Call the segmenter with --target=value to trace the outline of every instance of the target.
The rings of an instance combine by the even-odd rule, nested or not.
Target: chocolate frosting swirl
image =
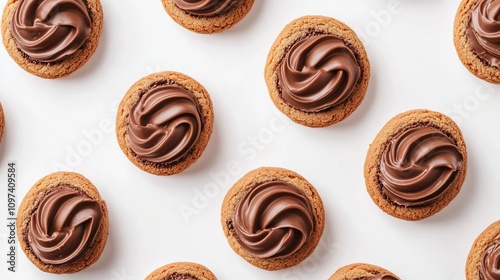
[[[300,110],[308,112],[318,112],[330,108],[339,104],[346,100],[352,93],[357,84],[361,74],[361,70],[357,60],[353,52],[347,47],[343,41],[334,35],[324,34],[312,35],[301,39],[292,45],[279,65],[277,71],[278,82],[280,90],[281,96],[288,104]]]
[[[200,136],[202,127],[201,114],[199,106],[196,98],[190,91],[177,84],[167,83],[165,84],[154,85],[146,91],[132,107],[129,114],[127,132],[130,148],[139,157],[152,163],[170,164],[182,159],[193,148]]]
[[[485,61],[488,65],[500,68],[500,0],[478,0],[474,7],[471,10],[471,15],[466,33],[466,35],[472,48],[477,55]]]
[[[174,273],[162,279],[165,280],[200,280],[196,277],[188,274],[184,274]]]
[[[90,35],[91,31],[91,20],[86,4],[81,0],[20,0],[12,18],[11,29],[11,33],[19,49],[33,60],[47,63],[59,61],[73,54],[86,42]]]
[[[40,200],[38,206],[31,216],[27,234],[29,245],[32,251],[43,263],[55,265],[64,264],[78,260],[93,243],[96,238],[103,216],[103,211],[99,202],[94,200],[85,194],[67,185],[62,185],[44,195]]]
[[[237,239],[241,246],[250,254],[259,258],[286,257],[291,255],[299,250],[307,241],[313,232],[314,222],[312,208],[308,199],[304,193],[296,187],[284,181],[278,180],[261,183],[249,190],[241,199],[238,203],[233,214],[233,224]]]
[[[174,0],[175,5],[186,12],[193,15],[211,17],[220,15],[230,10],[237,4],[237,0]]]
[[[421,126],[416,126],[407,129],[394,136],[388,143],[381,155],[380,163],[379,178],[382,185],[382,192],[394,203],[404,206],[421,206],[436,201],[448,188],[454,179],[462,162],[463,157],[454,141],[441,131],[433,127]]]
[[[485,250],[480,267],[480,275],[482,276],[482,280],[500,280],[500,240],[497,240],[489,246]]]

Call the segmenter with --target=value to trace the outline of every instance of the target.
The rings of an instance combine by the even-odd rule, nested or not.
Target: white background
[[[6,193],[7,162],[16,161],[18,169],[17,203],[37,180],[61,167],[82,173],[96,185],[108,205],[110,230],[107,244],[100,259],[88,269],[73,275],[58,276],[41,272],[29,261],[18,246],[17,273],[7,272],[7,263],[2,261],[0,267],[0,279],[99,279],[122,280],[144,279],[151,271],[165,264],[178,261],[192,261],[207,265],[221,280],[240,279],[326,279],[339,267],[355,262],[368,262],[387,268],[405,280],[440,280],[465,279],[465,261],[471,245],[481,231],[499,218],[500,178],[498,174],[498,157],[500,153],[500,88],[482,81],[470,74],[459,61],[452,40],[453,21],[459,0],[415,0],[299,1],[257,0],[247,17],[233,28],[221,34],[200,35],[178,26],[164,11],[160,1],[102,0],[104,11],[104,27],[98,50],[87,64],[68,78],[45,80],[26,73],[0,47],[0,98],[6,114],[6,129],[0,148],[0,213],[0,259],[5,260],[7,252]],[[267,53],[276,36],[287,23],[298,17],[313,14],[332,16],[354,28],[365,44],[371,64],[371,78],[366,98],[354,114],[339,124],[319,129],[308,128],[291,122],[276,109],[268,96],[263,75]],[[383,213],[371,200],[365,189],[363,167],[367,147],[385,123],[396,114],[414,108],[426,108],[447,113],[459,123],[467,143],[469,162],[467,178],[460,193],[450,205],[435,216],[419,222],[402,221]],[[275,273],[252,267],[230,249],[220,225],[220,206],[227,189],[246,172],[261,166],[281,166],[298,172],[315,185],[323,199],[326,213],[326,229],[314,255],[295,267]],[[132,84],[145,75],[162,70],[176,70],[192,76],[209,90],[214,104],[215,126],[210,143],[199,161],[183,173],[169,177],[159,177],[143,172],[130,163],[119,148],[113,131],[117,103]],[[0,0],[0,6],[4,7],[7,0]]]

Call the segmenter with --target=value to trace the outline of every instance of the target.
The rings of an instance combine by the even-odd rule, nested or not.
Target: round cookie
[[[364,173],[367,191],[377,206],[385,212],[397,218],[408,220],[419,220],[430,216],[440,211],[452,201],[459,192],[466,176],[467,164],[467,156],[466,147],[459,127],[448,117],[441,113],[422,109],[407,111],[396,116],[387,123],[377,135],[368,150],[365,162]]]
[[[103,13],[100,0],[70,0],[66,1],[56,0],[9,0],[4,9],[2,20],[2,34],[3,42],[8,53],[18,65],[28,72],[37,76],[50,79],[61,78],[69,75],[81,67],[90,59],[98,45],[102,28],[103,18]]]
[[[453,34],[455,47],[458,55],[464,66],[473,74],[479,78],[491,83],[500,84],[500,41],[497,34],[500,30],[500,21],[497,17],[497,12],[498,0],[462,0],[460,4],[455,17]]]
[[[254,4],[254,0],[198,0],[194,1],[180,0],[161,0],[166,11],[175,22],[184,27],[192,31],[203,34],[208,34],[221,32],[230,28],[244,18]]]
[[[391,272],[383,268],[374,265],[362,263],[355,263],[343,267],[337,270],[328,280],[357,280],[361,279],[366,280],[400,280],[400,278],[395,275]]]
[[[304,16],[293,21],[286,26],[277,37],[269,52],[265,68],[265,79],[270,96],[276,107],[293,121],[309,127],[324,127],[340,122],[353,113],[363,100],[368,86],[370,75],[370,64],[364,46],[353,30],[343,23],[333,18],[322,16]]]
[[[144,279],[147,280],[217,280],[216,276],[207,268],[204,266],[196,263],[186,262],[176,262],[161,267],[155,270]]]
[[[3,137],[4,130],[5,124],[5,118],[3,108],[1,102],[0,105],[0,142],[2,141]]]
[[[466,268],[466,280],[495,280],[500,279],[500,219],[489,226],[477,237],[472,246],[467,259]]]
[[[300,175],[287,169],[271,167],[262,167],[249,172],[237,181],[227,193],[222,204],[221,215],[221,222],[223,230],[229,244],[234,251],[249,263],[257,267],[268,270],[278,270],[296,265],[313,253],[324,230],[324,210],[321,198],[314,187]]]
[[[116,134],[120,147],[131,162],[144,171],[157,175],[172,175],[181,172],[198,160],[207,145],[213,129],[213,106],[209,95],[205,88],[191,77],[177,72],[159,72],[144,77],[131,86],[120,103],[116,119]]]
[[[30,261],[42,271],[57,274],[78,272],[86,268],[98,260],[105,246],[108,233],[108,214],[106,204],[101,198],[97,189],[88,179],[78,173],[68,172],[56,172],[44,177],[34,184],[23,199],[19,207],[17,218],[17,235],[22,249]]]

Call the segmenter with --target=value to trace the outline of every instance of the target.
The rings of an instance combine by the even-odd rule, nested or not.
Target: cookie
[[[500,84],[500,41],[498,38],[499,27],[500,21],[497,16],[498,10],[496,1],[488,0],[463,0],[460,4],[455,17],[453,34],[455,47],[458,55],[464,66],[473,74],[479,78],[491,83]]]
[[[2,37],[6,50],[16,63],[29,73],[44,78],[52,79],[64,77],[69,75],[84,65],[90,58],[96,49],[99,42],[103,20],[103,13],[100,0],[9,0],[4,9],[2,20]]]
[[[2,141],[3,137],[4,130],[5,124],[5,119],[2,105],[0,102],[0,142]]]
[[[478,236],[473,244],[468,256],[466,266],[466,280],[496,280],[500,279],[500,220],[495,222],[488,227]]]
[[[163,5],[165,10],[176,23],[192,31],[203,34],[208,34],[221,32],[230,28],[244,18],[254,4],[254,0],[180,0],[162,0]]]
[[[383,268],[374,265],[362,263],[355,263],[343,267],[337,270],[328,280],[390,280],[400,280],[400,278],[395,275],[391,272]]]
[[[179,262],[173,263],[160,267],[147,276],[144,280],[217,280],[216,276],[207,268],[204,266],[196,263],[186,262]]]
[[[19,207],[17,218],[17,235],[22,249],[30,261],[42,271],[56,274],[73,273],[83,270],[98,260],[105,246],[108,233],[108,213],[105,201],[101,199],[99,192],[89,180],[80,174],[71,172],[56,172],[42,178],[30,189],[23,199]]]
[[[313,253],[324,230],[324,210],[321,198],[315,188],[305,179],[295,172],[281,168],[269,167],[261,167],[246,174],[233,185],[224,198],[221,213],[221,222],[224,233],[230,246],[235,252],[252,265],[267,270],[278,270],[296,265]]]
[[[191,77],[177,72],[161,72],[149,75],[141,79],[131,86],[120,103],[116,119],[116,134],[120,148],[132,163],[144,171],[157,175],[170,175],[180,173],[198,160],[207,145],[213,129],[213,121],[214,117],[211,99],[206,89]]]
[[[304,16],[289,23],[280,33],[269,51],[265,68],[265,79],[270,97],[277,108],[295,122],[310,127],[324,127],[340,122],[352,114],[361,103],[367,90],[370,76],[370,64],[364,46],[353,30],[343,23],[335,19],[322,16]]]
[[[367,153],[364,169],[364,174],[367,191],[377,206],[385,212],[397,218],[408,220],[419,220],[430,216],[440,211],[452,201],[459,192],[466,176],[467,164],[467,156],[466,147],[459,127],[448,117],[441,113],[427,110],[412,110],[400,114],[391,119],[376,136]]]

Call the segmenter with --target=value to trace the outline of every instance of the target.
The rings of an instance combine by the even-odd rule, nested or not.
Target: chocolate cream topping
[[[378,275],[366,278],[361,278],[357,280],[398,280],[398,279],[390,275],[385,274],[382,274]]]
[[[237,239],[240,244],[249,254],[260,258],[287,257],[298,251],[308,240],[312,234],[314,226],[314,221],[311,204],[305,194],[295,186],[283,181],[278,180],[261,183],[250,189],[241,199],[236,206],[233,216],[233,224]]]
[[[324,34],[316,34],[301,39],[292,45],[279,65],[277,71],[278,80],[281,96],[288,104],[300,110],[308,112],[318,112],[335,106],[345,101],[352,93],[357,84],[361,74],[361,70],[357,60],[353,52],[347,47],[343,41],[334,35]]]
[[[500,280],[500,240],[497,240],[487,247],[484,253],[480,267],[480,275],[482,276],[481,280]]]
[[[94,200],[85,194],[67,185],[62,185],[44,195],[41,199],[36,209],[31,216],[28,226],[27,232],[28,242],[33,253],[45,264],[58,265],[67,263],[78,260],[93,243],[97,235],[103,216],[103,211],[99,202]]]
[[[471,10],[471,14],[466,33],[468,39],[471,47],[476,54],[485,61],[488,65],[500,68],[500,0],[478,0],[474,7]]]
[[[59,61],[75,53],[86,42],[90,35],[91,31],[91,19],[86,4],[81,0],[20,0],[18,5],[13,15],[11,26],[11,34],[19,49],[33,60],[47,63]]]
[[[174,273],[162,279],[165,280],[200,280],[196,277],[188,274],[184,274]]]
[[[171,83],[167,83],[162,85],[155,85],[148,89],[132,107],[128,119],[127,133],[130,147],[133,152],[140,158],[153,163],[170,164],[182,159],[193,147],[196,143],[201,133],[202,125],[202,118],[196,97],[191,92],[179,85]]]
[[[382,185],[382,193],[393,202],[403,206],[420,206],[431,203],[439,199],[452,183],[462,162],[463,157],[454,141],[444,133],[436,128],[425,126],[416,126],[404,130],[392,138],[387,144],[381,155],[379,169],[379,179]]]
[[[186,12],[193,15],[200,16],[211,17],[220,15],[230,10],[237,4],[238,0],[174,0],[175,5]]]

